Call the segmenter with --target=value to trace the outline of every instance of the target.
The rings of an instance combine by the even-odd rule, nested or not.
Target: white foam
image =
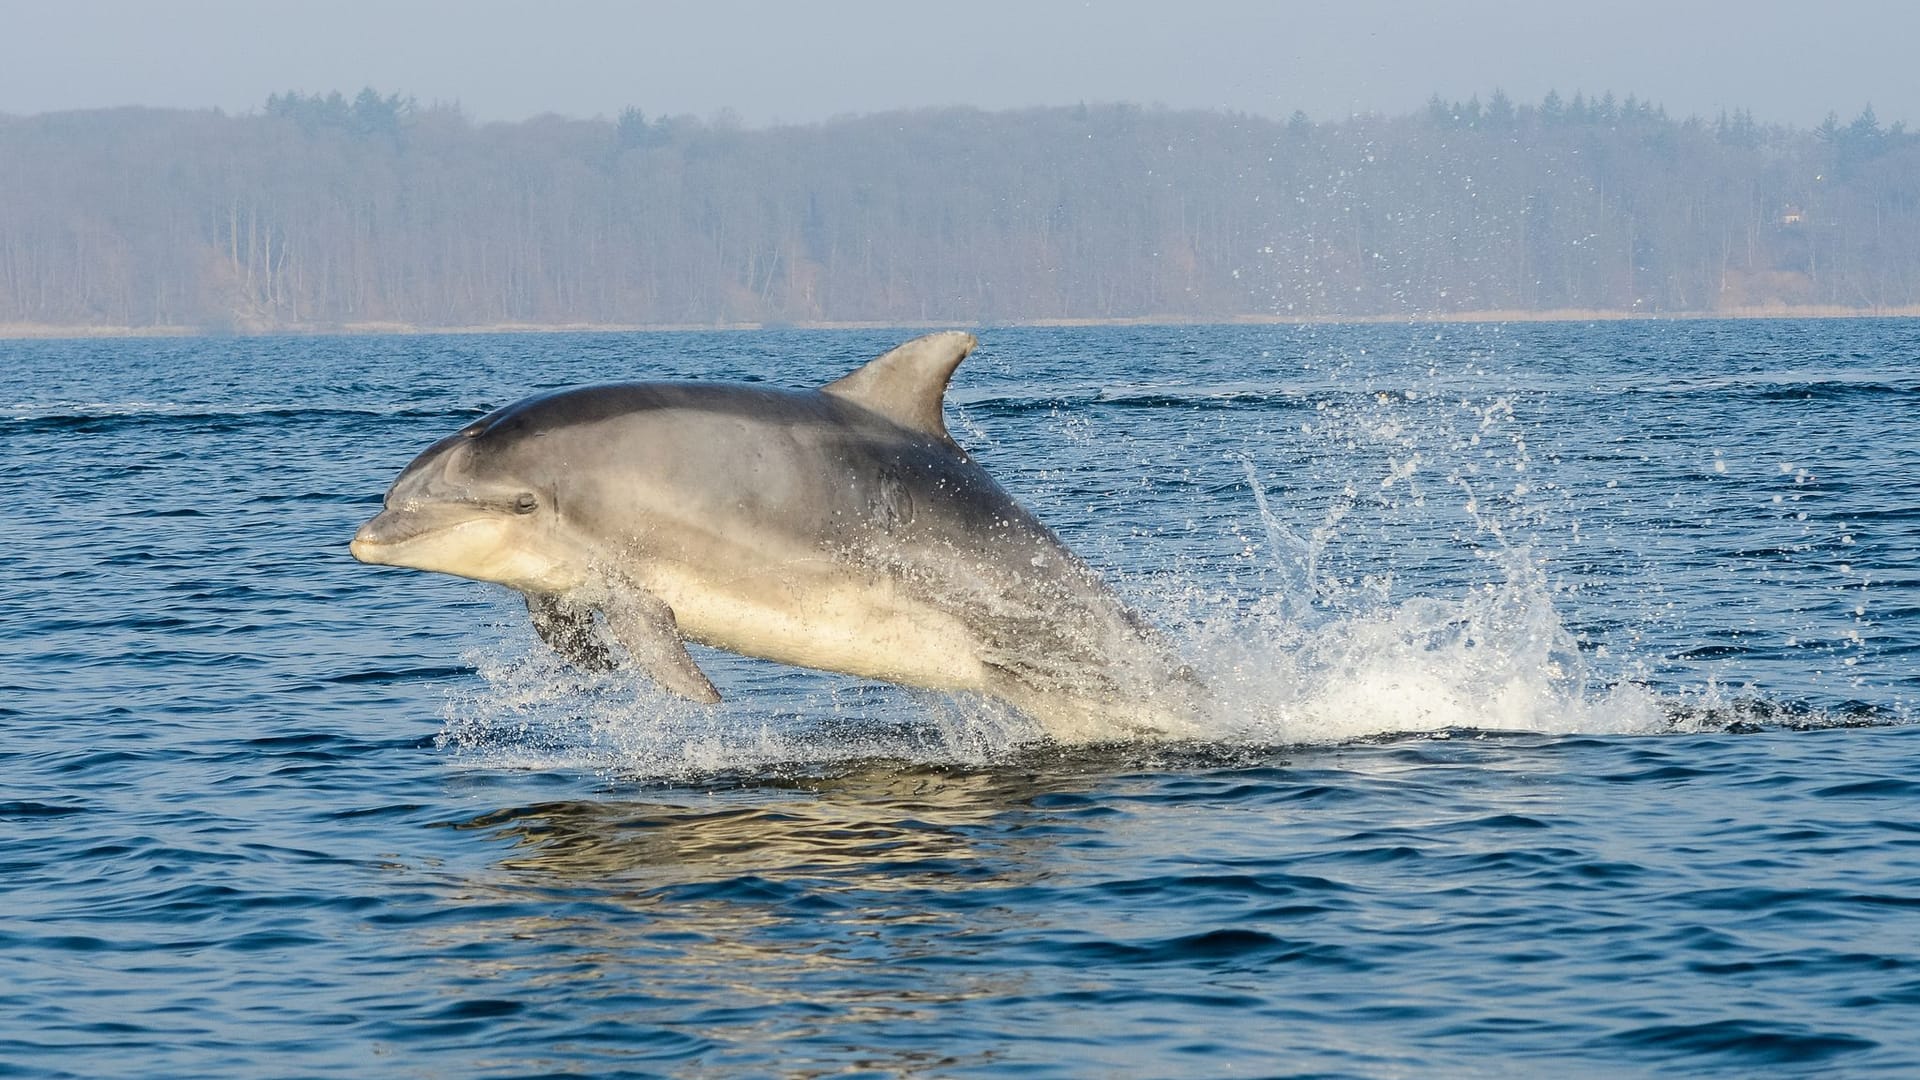
[[[1618,733],[1663,730],[1667,715],[1653,695],[1629,681],[1598,677],[1556,610],[1545,577],[1519,553],[1507,553],[1503,576],[1454,599],[1423,597],[1330,611],[1303,604],[1298,597],[1275,593],[1234,612],[1201,618],[1189,628],[1189,649],[1216,698],[1208,722],[1219,741],[1287,744],[1341,742],[1384,735],[1464,729],[1553,733]]]

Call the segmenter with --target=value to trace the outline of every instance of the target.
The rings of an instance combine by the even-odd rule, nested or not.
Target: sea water
[[[541,390],[596,381],[701,378],[806,387],[834,379],[913,330],[0,342],[0,1075],[453,1076],[1914,1075],[1920,1062],[1920,321],[1857,321],[986,329],[948,397],[954,437],[1176,640],[1215,693],[1205,738],[1061,750],[1009,709],[695,650],[727,700],[710,709],[667,698],[632,676],[571,673],[536,643],[517,599],[493,586],[353,563],[344,544],[412,454],[488,410]]]

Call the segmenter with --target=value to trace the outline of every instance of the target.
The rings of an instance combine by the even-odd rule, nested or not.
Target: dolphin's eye
[[[511,506],[514,512],[520,514],[530,514],[538,509],[538,499],[533,493],[522,493],[515,498]]]

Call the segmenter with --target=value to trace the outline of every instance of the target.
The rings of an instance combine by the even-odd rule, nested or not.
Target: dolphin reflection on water
[[[1106,582],[993,480],[949,435],[941,415],[948,379],[976,344],[971,334],[945,331],[910,341],[815,391],[690,382],[621,383],[564,390],[508,405],[430,446],[405,468],[350,545],[355,559],[497,582],[523,594],[540,638],[579,668],[606,669],[630,661],[672,694],[711,704],[721,696],[686,650],[685,640],[775,661],[940,691],[979,693],[1005,701],[1038,721],[1057,741],[1080,742],[1189,733],[1202,692],[1162,636],[1126,605]]]

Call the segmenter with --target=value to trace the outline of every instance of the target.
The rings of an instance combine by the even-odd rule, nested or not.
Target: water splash
[[[1529,500],[1533,453],[1509,395],[1478,399],[1438,394],[1431,385],[1323,396],[1299,436],[1323,449],[1292,486],[1313,496],[1291,513],[1308,524],[1289,525],[1249,451],[1231,453],[1251,493],[1265,552],[1249,543],[1241,553],[1259,587],[1244,603],[1197,586],[1205,576],[1159,583],[1151,607],[1184,626],[1187,648],[1213,690],[1212,737],[1225,741],[1299,744],[1465,729],[1554,733],[1619,733],[1673,730],[1671,711],[1637,681],[1637,663],[1572,631],[1561,612],[1565,594],[1528,541],[1556,523]],[[1445,574],[1421,573],[1408,556],[1431,558],[1444,550],[1457,564]],[[1483,499],[1475,488],[1501,482],[1500,497]],[[1415,571],[1416,584],[1395,581],[1401,571]]]
[[[729,698],[716,706],[705,706],[667,694],[631,670],[586,675],[570,668],[524,633],[508,631],[499,641],[466,652],[483,681],[450,694],[440,744],[460,761],[488,768],[583,771],[626,777],[816,774],[825,769],[880,759],[959,767],[979,767],[1044,742],[1041,726],[1003,704],[981,698],[940,695],[709,653]]]
[[[1273,594],[1232,613],[1202,619],[1190,629],[1191,649],[1216,697],[1210,722],[1222,740],[1276,744],[1331,743],[1392,734],[1435,733],[1463,729],[1557,733],[1629,733],[1668,729],[1667,715],[1654,695],[1627,680],[1607,680],[1597,675],[1558,613],[1546,577],[1520,550],[1503,554],[1504,576],[1454,599],[1427,597],[1334,610],[1312,609],[1285,593]]]

